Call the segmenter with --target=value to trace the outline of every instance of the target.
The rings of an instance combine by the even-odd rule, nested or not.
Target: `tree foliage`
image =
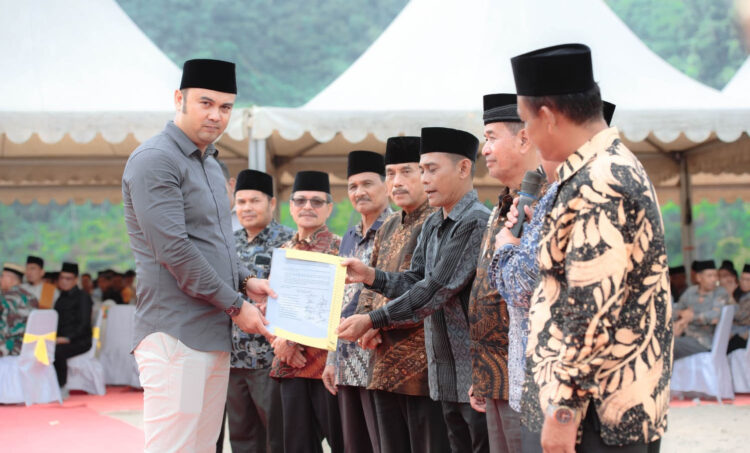
[[[714,88],[722,89],[728,82],[747,57],[741,43],[740,30],[733,7],[734,0],[605,0],[614,11],[650,49],[684,73]]]
[[[148,37],[178,65],[190,58],[208,57],[232,60],[238,64],[239,105],[257,104],[295,107],[305,103],[334,80],[362,54],[404,7],[408,0],[256,0],[245,2],[218,0],[199,2],[184,0],[118,0],[119,4]],[[649,48],[686,74],[719,90],[728,82],[745,58],[733,9],[733,0],[605,0],[608,4]]]

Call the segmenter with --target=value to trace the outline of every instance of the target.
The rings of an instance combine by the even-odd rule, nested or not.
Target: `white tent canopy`
[[[301,109],[257,108],[252,112],[252,139],[268,140],[267,146],[283,158],[343,154],[328,144],[336,137],[343,137],[347,142],[358,143],[369,137],[381,143],[394,134],[418,135],[420,128],[429,125],[442,125],[465,129],[482,136],[481,101],[483,94],[515,91],[509,59],[522,52],[563,42],[584,42],[592,48],[595,76],[600,84],[604,98],[617,104],[614,123],[623,133],[628,143],[648,165],[653,178],[659,181],[668,179],[678,172],[677,160],[668,152],[710,149],[691,157],[690,172],[718,173],[727,168],[735,172],[745,172],[750,166],[750,154],[736,146],[750,126],[750,109],[681,73],[650,51],[601,0],[572,0],[567,2],[494,0],[412,0],[372,46],[343,74]],[[730,144],[734,151],[717,160],[715,149]],[[289,146],[296,141],[301,147]]]
[[[745,133],[750,127],[750,109],[679,72],[648,49],[601,0],[572,0],[560,3],[547,0],[412,0],[370,48],[338,78],[301,109],[257,108],[252,111],[251,161],[268,164],[278,175],[282,189],[288,189],[294,171],[312,167],[333,172],[340,182],[345,174],[341,156],[360,146],[382,151],[386,137],[397,135],[418,135],[421,127],[439,125],[464,129],[482,137],[481,104],[483,94],[515,91],[509,58],[532,49],[568,42],[582,42],[593,48],[594,72],[605,99],[618,105],[613,122],[622,132],[627,144],[638,153],[656,184],[671,184],[669,194],[680,199],[683,207],[690,203],[689,174],[747,173],[750,168],[750,141]],[[477,184],[481,188],[498,187],[481,171],[485,165],[480,163]],[[742,183],[730,192],[741,194]],[[717,187],[715,176],[706,186]]]
[[[0,39],[5,69],[0,77],[3,101],[0,105],[0,133],[5,133],[12,142],[25,142],[35,132],[47,143],[57,142],[67,133],[77,142],[90,142],[98,132],[111,142],[121,142],[130,132],[140,140],[154,133],[153,117],[158,115],[164,118],[173,108],[170,94],[179,83],[180,71],[140,30],[113,0],[38,0],[23,2],[0,0]]]
[[[174,114],[173,92],[180,82],[180,69],[146,37],[114,0],[39,0],[21,1],[0,0],[0,52],[3,58],[3,70],[0,74],[0,182],[0,202],[47,202],[119,200],[122,170],[128,155],[142,141],[159,131]],[[234,168],[245,167],[246,145],[244,154],[229,153]],[[237,144],[228,139],[230,152]]]
[[[750,100],[750,58],[748,58],[735,74],[728,84],[724,88],[721,92],[736,102],[744,102],[746,106]]]

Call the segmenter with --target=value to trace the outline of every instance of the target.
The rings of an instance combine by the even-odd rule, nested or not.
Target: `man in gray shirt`
[[[213,143],[226,128],[236,95],[234,63],[215,60],[192,60],[185,62],[180,89],[174,95],[176,111],[174,122],[169,122],[163,131],[137,148],[128,159],[122,181],[125,217],[139,277],[138,282],[133,346],[144,391],[144,427],[146,452],[213,451],[218,437],[227,391],[231,345],[231,320],[246,332],[271,336],[265,327],[266,322],[259,309],[242,299],[237,289],[262,302],[262,295],[272,293],[266,282],[252,279],[247,268],[238,264],[231,227],[229,200]]]

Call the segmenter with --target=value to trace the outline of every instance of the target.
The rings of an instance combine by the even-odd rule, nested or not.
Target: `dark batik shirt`
[[[327,350],[304,346],[303,355],[307,361],[303,368],[295,368],[281,361],[279,358],[275,357],[273,361],[270,373],[271,377],[280,378],[302,378],[321,379],[326,364]],[[339,249],[341,242],[341,238],[328,230],[327,226],[324,225],[306,239],[300,239],[299,233],[296,233],[291,240],[284,244],[283,248],[324,253],[331,255],[338,255]]]
[[[489,211],[478,199],[476,191],[472,190],[466,194],[453,208],[445,219],[441,209],[429,216],[424,225],[408,272],[385,272],[377,270],[372,288],[393,300],[386,305],[370,313],[374,328],[403,325],[424,319],[425,333],[425,344],[428,360],[428,376],[431,399],[452,402],[469,402],[468,391],[472,381],[468,313],[469,298],[482,238],[489,216]]]
[[[504,226],[507,213],[514,198],[506,189],[491,214],[485,229],[477,265],[476,276],[472,288],[469,309],[470,333],[471,339],[472,379],[474,394],[487,398],[507,400],[509,387],[508,378],[508,339],[509,317],[505,301],[495,288],[491,279],[488,275],[488,268],[493,258],[495,247],[495,237]]]
[[[527,352],[527,374],[522,401],[522,421],[531,431],[540,432],[548,403],[586,410],[589,403],[594,403],[601,423],[601,438],[608,445],[621,445],[658,440],[666,430],[672,355],[672,310],[663,225],[655,191],[641,163],[622,143],[616,127],[599,132],[558,167],[559,190],[543,225],[539,255],[540,277],[532,301]]]
[[[337,344],[337,350],[328,352],[327,365],[335,365],[336,384],[349,386],[366,387],[369,382],[372,358],[372,351],[363,349],[355,342],[350,342],[339,340]],[[361,222],[353,227],[349,228],[342,239],[339,256],[357,258],[366,264],[370,262],[376,234],[385,219],[393,212],[388,206],[364,235]],[[356,313],[359,298],[364,284],[359,283],[345,285],[341,317],[346,318]]]
[[[383,328],[380,332],[382,342],[375,350],[372,374],[368,388],[413,396],[429,396],[427,361],[423,320],[414,323],[401,325],[397,328]],[[371,266],[387,272],[403,272],[409,270],[411,261],[423,224],[429,215],[436,211],[425,201],[420,207],[408,214],[403,211],[391,215],[378,230],[370,262]],[[363,289],[359,299],[358,313],[368,313],[387,304],[389,299],[369,289]]]
[[[36,298],[29,292],[24,289],[20,286],[15,286],[6,291],[0,291],[0,357],[12,355],[19,355],[21,350],[27,319],[32,309],[38,308],[38,303]]]
[[[234,231],[234,235],[239,263],[243,265],[253,274],[259,278],[267,278],[270,270],[270,265],[273,249],[281,246],[292,238],[294,234],[293,230],[273,220],[249,242],[245,228]],[[261,335],[245,333],[236,324],[232,322],[232,341],[231,368],[261,369],[270,367],[274,356],[273,349],[268,341]]]

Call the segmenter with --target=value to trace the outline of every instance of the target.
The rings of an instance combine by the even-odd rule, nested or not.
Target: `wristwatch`
[[[230,317],[234,317],[238,315],[240,313],[242,305],[245,302],[240,298],[238,298],[229,308],[225,309],[225,313],[229,315]]]
[[[551,417],[555,419],[558,423],[563,424],[567,424],[571,422],[576,422],[580,421],[580,412],[576,409],[566,406],[556,405],[549,403],[546,410],[546,415]]]

